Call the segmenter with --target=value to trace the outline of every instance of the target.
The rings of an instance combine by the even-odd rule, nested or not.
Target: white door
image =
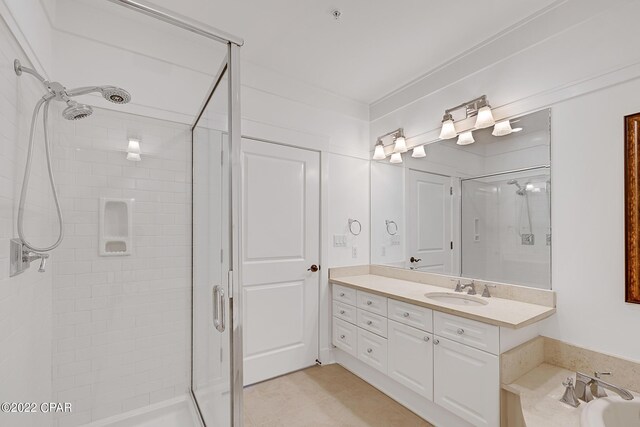
[[[451,181],[450,177],[413,170],[408,170],[407,189],[407,228],[406,232],[408,239],[407,265],[415,269],[432,272],[443,273],[452,273],[453,244],[452,239],[452,208]]]
[[[463,418],[475,426],[484,427],[499,427],[500,414],[500,407],[499,360],[498,356],[434,335],[434,402]]]
[[[433,355],[432,334],[417,329],[394,321],[389,320],[388,325],[388,372],[389,376],[412,390],[428,399],[433,401]]]
[[[313,365],[318,357],[319,272],[311,266],[319,265],[319,210],[320,184],[319,153],[280,145],[243,139],[242,144],[243,242],[242,248],[244,365],[244,384],[248,385]]]

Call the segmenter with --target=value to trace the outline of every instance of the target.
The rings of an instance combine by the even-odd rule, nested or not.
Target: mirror
[[[403,163],[391,164],[388,159],[371,162],[371,263],[492,281],[517,284],[545,289],[551,289],[551,187],[550,164],[550,110],[549,109],[510,119],[514,133],[498,137],[492,135],[493,127],[473,131],[474,143],[467,145],[457,145],[456,139],[440,140],[425,145],[426,158],[411,158],[411,150],[403,155]]]

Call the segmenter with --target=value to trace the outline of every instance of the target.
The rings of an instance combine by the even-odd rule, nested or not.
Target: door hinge
[[[228,297],[231,299],[234,295],[233,290],[233,270],[229,270],[231,271],[228,271],[228,289],[229,293]]]
[[[220,263],[222,264],[224,262],[224,258],[223,254],[224,252],[222,248],[220,251]]]
[[[450,249],[453,250],[454,246],[454,244],[452,240],[450,243]]]
[[[453,195],[453,187],[450,187],[450,195]]]

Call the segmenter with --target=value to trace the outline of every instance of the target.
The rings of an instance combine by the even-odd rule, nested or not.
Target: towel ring
[[[385,220],[386,229],[388,234],[394,236],[392,235],[396,235],[398,231],[398,227],[396,222],[392,220]],[[392,233],[391,229],[395,230]]]
[[[358,220],[349,218],[351,219],[348,220],[348,225],[350,233],[355,236],[357,236],[361,233],[362,229],[361,223]],[[354,232],[354,224],[357,224],[357,232]]]

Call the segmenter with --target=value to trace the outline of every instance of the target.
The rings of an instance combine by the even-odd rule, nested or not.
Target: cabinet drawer
[[[333,299],[351,305],[356,306],[356,289],[350,288],[335,284],[333,284]]]
[[[357,324],[357,311],[356,307],[336,301],[333,301],[333,316],[337,317],[353,324]]]
[[[357,309],[357,326],[379,335],[386,338],[387,336],[387,318],[381,316],[376,314],[365,311],[361,309]]]
[[[344,321],[334,316],[333,321],[333,337],[332,341],[335,346],[343,350],[353,356],[357,358],[357,345],[358,341],[357,334],[358,328],[354,325]]]
[[[434,334],[438,335],[469,346],[494,354],[499,354],[499,328],[495,326],[439,312],[434,312]]]
[[[433,311],[430,309],[391,299],[388,299],[388,318],[407,325],[429,332],[433,332]]]
[[[377,295],[361,291],[357,291],[357,307],[364,310],[378,314],[382,316],[387,316],[387,298]]]
[[[385,374],[387,373],[387,340],[379,336],[357,327],[357,332],[358,336],[357,341],[358,342],[357,347],[358,359],[359,359]]]

